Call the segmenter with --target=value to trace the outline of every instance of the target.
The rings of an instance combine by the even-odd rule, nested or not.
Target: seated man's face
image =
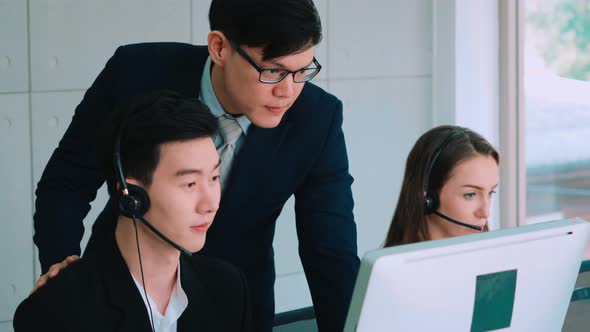
[[[219,156],[211,138],[201,138],[185,141],[165,143],[160,146],[160,159],[157,167],[154,172],[151,186],[147,191],[150,197],[151,205],[145,216],[154,226],[173,241],[192,252],[196,252],[202,249],[206,238],[206,233],[212,222],[219,206],[220,196],[219,167]]]

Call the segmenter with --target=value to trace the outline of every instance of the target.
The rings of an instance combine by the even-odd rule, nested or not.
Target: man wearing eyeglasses
[[[252,296],[253,317],[256,331],[272,331],[274,310],[274,254],[272,245],[276,220],[289,196],[294,195],[299,252],[309,286],[320,331],[342,331],[359,264],[356,242],[356,228],[352,212],[353,203],[347,155],[342,128],[342,103],[335,97],[309,82],[322,68],[312,53],[322,37],[320,19],[312,0],[213,0],[209,14],[211,28],[207,47],[176,43],[148,43],[123,46],[118,49],[78,105],[71,124],[51,158],[38,185],[35,217],[35,240],[44,274],[51,265],[53,269],[39,280],[39,286],[70,261],[66,257],[79,254],[83,228],[82,222],[97,191],[104,181],[95,158],[95,140],[97,125],[120,100],[155,89],[170,89],[187,96],[196,96],[207,105],[218,120],[221,129],[214,139],[221,158],[220,174],[222,191],[220,207],[201,254],[218,257],[234,264],[245,273]],[[91,255],[94,243],[113,230],[108,206],[95,223],[85,255]]]

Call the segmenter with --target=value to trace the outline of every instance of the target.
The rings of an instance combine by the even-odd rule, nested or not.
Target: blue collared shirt
[[[245,136],[251,123],[251,122],[247,117],[243,115],[235,117],[225,112],[219,102],[212,87],[211,74],[212,61],[210,57],[208,57],[205,63],[201,80],[201,84],[199,100],[205,104],[216,118],[223,116],[235,118],[242,129],[243,133],[237,141],[234,150],[234,154],[237,153],[243,144]],[[223,138],[219,132],[215,136],[214,141],[216,148],[220,148],[223,143]]]

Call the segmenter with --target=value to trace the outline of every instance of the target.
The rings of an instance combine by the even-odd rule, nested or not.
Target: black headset
[[[143,218],[144,214],[149,210],[150,202],[148,193],[142,188],[138,186],[130,184],[126,182],[121,160],[120,145],[121,137],[127,121],[126,117],[122,122],[116,136],[114,147],[114,162],[116,178],[121,187],[121,192],[118,201],[118,209],[120,213],[127,217],[132,218],[135,230],[135,234],[142,282],[145,299],[149,309],[148,316],[152,331],[155,332],[154,322],[152,309],[147,294],[147,287],[145,281],[141,256],[139,240],[136,222],[136,219],[140,219],[144,224],[149,225]]]
[[[426,213],[429,214],[434,213],[439,208],[440,204],[439,194],[429,188],[429,183],[431,174],[435,164],[438,158],[447,146],[454,138],[463,133],[466,132],[466,129],[458,129],[447,136],[447,137],[435,152],[432,158],[428,168],[428,172],[426,177],[424,186],[425,198]]]
[[[121,160],[120,143],[121,139],[121,135],[125,126],[123,124],[119,130],[115,141],[114,150],[114,160],[116,177],[121,186],[121,192],[118,201],[118,208],[120,213],[129,218],[142,218],[149,209],[150,205],[150,201],[148,193],[143,188],[126,182]]]
[[[452,223],[478,231],[483,231],[482,227],[477,226],[465,223],[457,220],[438,212],[438,209],[440,205],[439,193],[429,189],[429,185],[430,177],[435,164],[439,156],[453,139],[461,134],[470,131],[467,129],[462,128],[455,131],[448,135],[447,137],[435,152],[430,163],[424,185],[425,199],[425,208],[426,214],[434,214]]]

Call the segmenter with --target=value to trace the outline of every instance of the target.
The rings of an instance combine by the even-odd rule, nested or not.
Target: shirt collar
[[[176,330],[177,322],[184,311],[188,306],[188,297],[182,288],[180,274],[181,274],[180,267],[180,262],[177,268],[177,275],[176,282],[173,288],[165,314],[163,316],[158,310],[156,304],[148,294],[147,299],[146,299],[143,287],[135,277],[130,273],[144,301],[147,311],[151,306],[151,313],[152,313],[156,330],[161,331]],[[148,307],[148,301],[150,305]]]
[[[231,117],[235,119],[238,123],[243,131],[244,135],[246,135],[251,122],[246,116],[239,116],[235,117],[231,115],[226,113],[223,109],[216,96],[212,86],[211,75],[212,62],[210,57],[208,57],[205,63],[201,79],[201,86],[199,98],[204,104],[208,106],[213,115],[217,118],[221,116]]]
[[[168,317],[168,310],[171,310],[170,320],[177,320],[182,314],[188,305],[188,298],[182,287],[180,274],[181,276],[180,266],[180,262],[178,265],[176,283],[173,289],[167,310],[166,314]]]

